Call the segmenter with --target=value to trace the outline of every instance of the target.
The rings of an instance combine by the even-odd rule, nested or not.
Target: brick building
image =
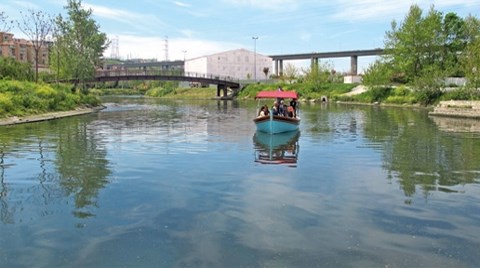
[[[35,63],[35,53],[32,42],[28,40],[15,38],[12,33],[0,32],[0,57],[11,57],[21,62],[33,64]],[[48,68],[49,45],[47,44],[40,49],[39,54],[39,68]]]

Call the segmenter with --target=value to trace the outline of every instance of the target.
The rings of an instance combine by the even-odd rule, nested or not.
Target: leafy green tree
[[[319,63],[318,61],[314,61],[309,69],[303,69],[304,77],[304,82],[308,84],[315,90],[316,90],[320,89],[322,84],[324,83],[328,83],[331,74],[331,70],[333,70],[333,67],[331,63],[327,62],[323,63]]]
[[[432,7],[426,17],[422,17],[422,10],[416,5],[412,5],[403,23],[398,25],[396,21],[392,21],[392,29],[386,35],[385,47],[386,53],[386,61],[392,64],[395,72],[403,74],[406,82],[412,82],[415,78],[423,75],[425,69],[431,69],[430,65],[435,65],[440,58],[438,51],[442,44],[442,39],[439,34],[442,29],[442,14],[436,11]]]
[[[465,28],[467,44],[463,52],[460,57],[461,65],[466,77],[468,82],[467,85],[472,88],[480,88],[480,20],[474,17],[470,16],[465,19]]]
[[[38,82],[39,57],[40,55],[41,49],[47,46],[47,38],[50,33],[52,29],[53,22],[51,16],[41,11],[37,11],[30,9],[27,14],[20,12],[22,17],[22,21],[17,21],[18,28],[30,39],[34,51],[35,65],[35,81]]]
[[[362,79],[363,84],[370,87],[379,87],[388,86],[392,81],[392,76],[393,74],[390,65],[380,60],[377,60],[367,68]]]
[[[440,64],[442,69],[446,70],[449,75],[458,77],[463,75],[462,69],[459,66],[459,51],[463,51],[466,46],[466,30],[465,21],[454,13],[447,13],[443,19],[441,36],[443,44],[441,51],[441,59]]]
[[[109,42],[105,33],[100,32],[100,27],[92,17],[92,10],[83,8],[81,4],[81,0],[68,0],[68,4],[64,7],[67,11],[68,17],[64,18],[60,14],[56,19],[56,25],[57,31],[55,34],[55,46],[51,62],[52,69],[58,72],[60,77],[64,79],[73,79],[79,82],[84,82],[92,79],[95,75],[95,69],[101,67],[103,59],[103,53],[108,46]]]

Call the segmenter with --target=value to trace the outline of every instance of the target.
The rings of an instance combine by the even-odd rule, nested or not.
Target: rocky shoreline
[[[449,101],[441,101],[438,105],[433,108],[435,109],[428,114],[434,116],[456,117],[461,118],[480,119],[480,101],[455,101],[451,100]]]
[[[97,106],[99,107],[87,108],[79,108],[71,111],[53,112],[38,115],[34,115],[22,117],[11,117],[0,119],[0,126],[4,126],[20,124],[35,122],[51,120],[61,118],[80,115],[88,114],[92,113],[97,112],[105,108],[105,106]]]

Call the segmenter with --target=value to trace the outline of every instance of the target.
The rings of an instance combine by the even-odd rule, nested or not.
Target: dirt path
[[[362,85],[358,85],[349,92],[342,95],[348,96],[357,95],[362,93],[366,91],[367,91],[367,87],[366,87]]]

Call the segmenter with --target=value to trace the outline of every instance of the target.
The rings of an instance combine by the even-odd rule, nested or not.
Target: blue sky
[[[480,17],[480,0],[397,1],[375,0],[331,0],[327,1],[311,0],[177,0],[83,0],[82,5],[93,10],[95,19],[110,39],[118,38],[120,57],[125,58],[155,58],[159,60],[165,60],[165,40],[168,39],[168,58],[171,60],[197,57],[233,49],[243,48],[253,50],[256,42],[256,52],[266,55],[368,49],[383,47],[385,32],[390,29],[391,20],[402,21],[412,3],[417,3],[426,13],[433,4],[435,9],[444,12],[454,12],[463,18],[469,14]],[[66,0],[0,0],[0,11],[4,11],[10,19],[20,19],[19,11],[40,10],[54,15],[65,12]],[[338,71],[349,71],[349,59],[338,59],[331,62]],[[374,58],[359,58],[360,71],[371,62]],[[18,37],[24,37],[22,33],[13,27],[12,32]],[[112,51],[108,50],[105,56],[110,56]],[[292,63],[301,66],[302,62]],[[254,43],[253,36],[258,38]]]

